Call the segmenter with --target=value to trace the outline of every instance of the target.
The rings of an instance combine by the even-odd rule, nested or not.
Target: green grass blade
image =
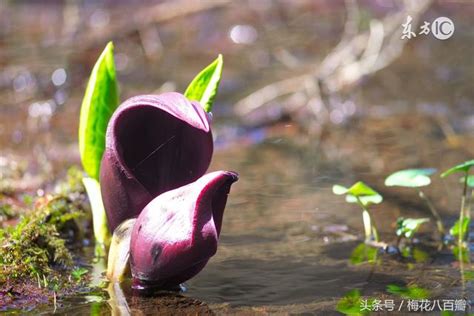
[[[198,101],[202,106],[206,112],[211,112],[213,104],[214,99],[217,93],[222,73],[223,65],[223,58],[221,54],[219,54],[218,58],[214,61],[197,75],[192,81],[187,88],[184,94],[188,99]]]
[[[79,129],[79,145],[82,164],[84,169],[89,176],[97,180],[99,179],[100,162],[105,148],[105,135],[108,122],[112,114],[118,105],[119,99],[115,68],[113,56],[113,43],[109,42],[97,61],[93,69],[89,80],[81,107]]]

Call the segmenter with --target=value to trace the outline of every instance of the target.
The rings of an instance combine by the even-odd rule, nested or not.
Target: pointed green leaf
[[[392,174],[386,178],[385,183],[386,186],[416,187],[420,187],[429,185],[432,182],[429,176],[436,172],[436,169],[430,168],[425,168],[423,169],[409,169],[398,171]]]
[[[379,195],[378,193],[362,181],[356,182],[353,186],[348,189],[348,193],[349,193],[355,196],[364,196]]]
[[[378,204],[383,201],[383,197],[377,192],[367,185],[361,181],[359,181],[349,188],[339,185],[334,185],[332,188],[333,193],[337,195],[341,195],[346,194],[346,202],[351,203],[357,203],[360,201],[365,206],[372,204]]]
[[[214,99],[217,93],[219,84],[221,77],[223,66],[223,58],[221,54],[219,54],[216,60],[199,73],[192,81],[189,85],[184,94],[188,99],[198,101],[202,106],[206,112],[211,112],[213,104]]]
[[[469,160],[455,166],[442,173],[441,176],[443,178],[451,174],[458,172],[468,172],[471,167],[474,166],[474,160]]]
[[[81,159],[84,169],[89,176],[97,180],[99,179],[100,162],[105,148],[105,135],[108,122],[112,114],[118,105],[119,100],[114,61],[113,56],[113,43],[109,42],[97,61],[92,71],[82,103],[80,116],[79,131],[79,143]]]
[[[462,235],[462,236],[466,236],[465,235],[468,231],[470,220],[471,219],[466,217],[464,218],[463,219],[463,223],[462,227],[461,226],[459,220],[457,220],[450,230],[450,234],[453,236],[459,236],[460,230],[462,228]]]

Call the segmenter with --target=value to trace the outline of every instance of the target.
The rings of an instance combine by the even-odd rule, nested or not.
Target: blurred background
[[[390,190],[382,186],[385,176],[398,169],[416,167],[433,167],[443,170],[474,155],[474,60],[474,5],[471,1],[387,0],[206,1],[202,0],[150,1],[0,1],[0,189],[10,202],[25,192],[43,193],[65,174],[68,166],[80,164],[77,137],[80,105],[89,74],[98,56],[109,40],[115,43],[115,59],[122,101],[134,95],[184,90],[194,76],[220,53],[224,55],[224,73],[214,107],[214,132],[216,151],[211,169],[235,169],[242,177],[233,190],[226,213],[220,250],[202,274],[190,282],[189,296],[200,299],[221,311],[257,306],[266,311],[297,312],[331,310],[342,293],[355,287],[362,288],[367,295],[381,295],[387,282],[420,282],[444,295],[459,296],[458,273],[434,257],[409,271],[397,263],[391,263],[375,272],[367,268],[354,268],[347,261],[362,226],[359,211],[331,193],[333,183],[350,184],[360,179],[373,185],[387,200],[373,214],[381,232],[387,240],[393,239],[394,221],[399,215],[420,217],[428,213],[411,191]],[[461,189],[455,179],[442,182],[438,180],[428,191],[448,222],[454,222]],[[438,17],[449,17],[455,25],[453,37],[440,41],[432,34],[419,34],[425,21],[431,23]],[[402,39],[404,25],[409,17],[415,37]]]

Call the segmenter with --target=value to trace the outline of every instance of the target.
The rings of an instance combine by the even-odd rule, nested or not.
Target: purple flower
[[[151,201],[143,210],[134,224],[131,236],[130,249],[130,262],[133,280],[136,287],[170,287],[175,286],[191,278],[203,269],[210,257],[216,253],[224,210],[231,185],[239,179],[237,173],[226,171],[217,171],[205,175],[196,181],[160,195]]]
[[[100,181],[103,200],[107,216],[109,229],[113,231],[120,223],[129,218],[137,217],[145,206],[154,198],[164,192],[183,186],[200,178],[206,171],[210,163],[213,151],[213,143],[209,118],[199,103],[189,100],[179,93],[172,92],[159,95],[144,95],[131,98],[124,102],[114,113],[108,125],[106,140],[106,148],[101,164]]]

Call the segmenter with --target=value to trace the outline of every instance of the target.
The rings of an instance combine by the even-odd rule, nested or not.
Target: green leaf
[[[361,203],[365,206],[369,206],[371,204],[378,204],[382,202],[383,201],[383,197],[379,194],[367,196],[359,196],[357,200],[357,198],[356,196],[349,194],[347,195],[346,196],[346,202],[351,203],[358,203],[358,199],[359,199]]]
[[[337,303],[336,310],[341,313],[347,315],[368,315],[374,303],[374,299],[369,299],[365,300],[361,297],[360,290],[354,289],[344,295]],[[363,311],[363,305],[367,304],[367,309]]]
[[[357,197],[366,196],[371,196],[380,195],[377,192],[360,180],[349,188],[339,185],[334,185],[332,188],[333,193],[337,195],[349,194]]]
[[[401,217],[397,219],[397,228],[396,232],[397,236],[403,236],[409,239],[411,239],[418,230],[420,226],[424,223],[428,222],[431,220],[428,218],[419,218],[421,219],[405,218]]]
[[[467,182],[467,186],[471,188],[474,188],[474,175],[468,175]],[[460,183],[464,183],[465,181],[465,176],[464,176],[460,178]]]
[[[385,183],[386,186],[416,187],[420,187],[429,185],[432,182],[429,176],[436,172],[436,169],[430,168],[425,168],[423,169],[409,169],[398,171],[392,174],[386,178]]]
[[[84,177],[82,180],[84,185],[91,204],[92,215],[93,223],[93,228],[95,239],[96,245],[95,249],[95,253],[97,257],[104,257],[106,253],[106,248],[110,243],[111,236],[107,225],[107,219],[101,195],[100,185],[98,181],[92,178]]]
[[[353,185],[353,186],[348,189],[348,193],[350,193],[352,195],[360,197],[362,196],[366,196],[379,195],[377,192],[363,182],[361,181],[358,182]]]
[[[450,230],[450,234],[453,236],[459,236],[461,226],[460,223],[459,218],[451,228]],[[466,233],[467,233],[470,221],[470,218],[465,217],[463,220],[462,230],[462,234],[464,237]]]
[[[377,258],[378,249],[364,243],[360,243],[352,252],[350,258],[350,263],[356,265],[364,263],[375,263]]]
[[[223,58],[220,53],[217,58],[217,59],[199,73],[192,81],[187,88],[184,94],[188,99],[198,101],[206,112],[211,112],[213,104],[214,99],[217,93],[219,84],[221,78],[223,66]]]
[[[333,185],[332,190],[334,194],[338,195],[342,195],[347,193],[348,192],[348,188],[345,187],[340,185]]]
[[[351,203],[358,203],[358,198],[365,207],[371,204],[378,204],[383,201],[383,197],[378,193],[370,187],[361,181],[359,181],[349,188],[339,185],[334,185],[332,188],[333,193],[337,195],[341,195],[346,194],[346,202]]]
[[[82,277],[84,275],[88,273],[88,270],[86,268],[80,267],[75,269],[71,272],[71,276],[77,281],[79,281]]]
[[[469,160],[455,166],[442,173],[441,176],[443,178],[451,174],[458,172],[468,172],[471,167],[474,166],[474,160]]]
[[[426,299],[430,297],[430,291],[426,289],[419,287],[416,285],[411,285],[407,287],[392,284],[387,286],[387,292],[402,297],[400,298],[409,299]]]
[[[114,61],[113,56],[113,43],[109,42],[97,61],[92,71],[82,103],[80,115],[79,130],[79,145],[82,164],[84,169],[89,176],[97,180],[99,179],[100,162],[105,148],[105,136],[108,122],[111,116],[118,105],[119,100]]]

